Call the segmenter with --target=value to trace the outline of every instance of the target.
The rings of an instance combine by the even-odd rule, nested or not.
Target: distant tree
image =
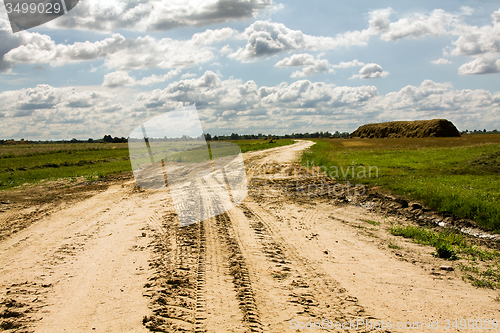
[[[240,136],[238,134],[234,133],[232,133],[230,137],[232,141],[233,140],[239,140],[240,138]]]
[[[111,136],[112,135],[105,135],[102,140],[105,142],[109,143],[113,142],[113,140]]]
[[[212,136],[208,133],[206,133],[205,136],[205,140],[207,141],[211,141],[212,140]]]
[[[115,137],[112,139],[112,143],[126,143],[127,141],[127,139],[123,137],[119,138],[120,137]]]

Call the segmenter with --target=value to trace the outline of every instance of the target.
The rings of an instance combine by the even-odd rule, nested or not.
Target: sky
[[[5,6],[0,3],[0,139],[18,139],[41,140],[102,138],[106,134],[125,138],[142,123],[171,111],[195,104],[204,130],[213,135],[232,134],[285,134],[322,131],[353,131],[362,124],[389,121],[445,118],[453,122],[459,130],[500,129],[500,6],[498,1],[426,1],[234,0],[81,0],[71,12],[47,23],[18,33],[12,33]]]

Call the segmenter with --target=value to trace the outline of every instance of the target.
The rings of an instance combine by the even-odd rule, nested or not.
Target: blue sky
[[[500,6],[497,1],[419,1],[360,1],[338,2],[334,1],[212,0],[183,1],[179,0],[83,0],[69,13],[44,25],[14,34],[10,27],[5,7],[0,4],[0,113],[2,138],[48,139],[99,138],[106,134],[125,137],[142,122],[169,111],[196,103],[205,132],[213,134],[248,133],[284,133],[322,131],[352,131],[362,124],[383,121],[445,118],[454,122],[459,129],[500,129]]]

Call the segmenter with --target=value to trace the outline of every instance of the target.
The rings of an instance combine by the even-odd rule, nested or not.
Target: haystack
[[[431,120],[407,121],[399,121],[371,124],[367,124],[360,127],[349,136],[352,138],[414,138],[437,137],[460,137],[460,133],[453,123],[445,119],[435,119]]]

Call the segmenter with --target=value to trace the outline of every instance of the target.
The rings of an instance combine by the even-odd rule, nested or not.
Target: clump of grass
[[[371,220],[366,220],[366,223],[368,223],[375,226],[380,226],[381,224],[381,222],[379,222]]]
[[[466,241],[464,237],[451,231],[444,231],[438,232],[424,228],[419,227],[415,226],[392,226],[389,230],[391,234],[397,236],[401,236],[405,238],[413,239],[417,243],[421,244],[434,246],[436,247],[443,244],[451,246],[456,246],[465,247]]]
[[[493,250],[485,250],[468,242],[465,237],[450,230],[441,231],[437,231],[415,226],[394,226],[389,229],[391,234],[410,239],[419,244],[430,245],[436,248],[435,256],[445,259],[451,260],[464,259],[468,263],[459,263],[458,266],[464,274],[462,278],[477,287],[496,289],[500,287],[500,252]],[[391,249],[391,241],[389,246]]]
[[[401,249],[401,247],[397,245],[394,241],[395,240],[390,239],[388,245],[389,248],[392,249]]]
[[[436,245],[436,255],[440,258],[455,260],[457,259],[457,255],[453,247],[448,244],[444,243],[440,243]]]

